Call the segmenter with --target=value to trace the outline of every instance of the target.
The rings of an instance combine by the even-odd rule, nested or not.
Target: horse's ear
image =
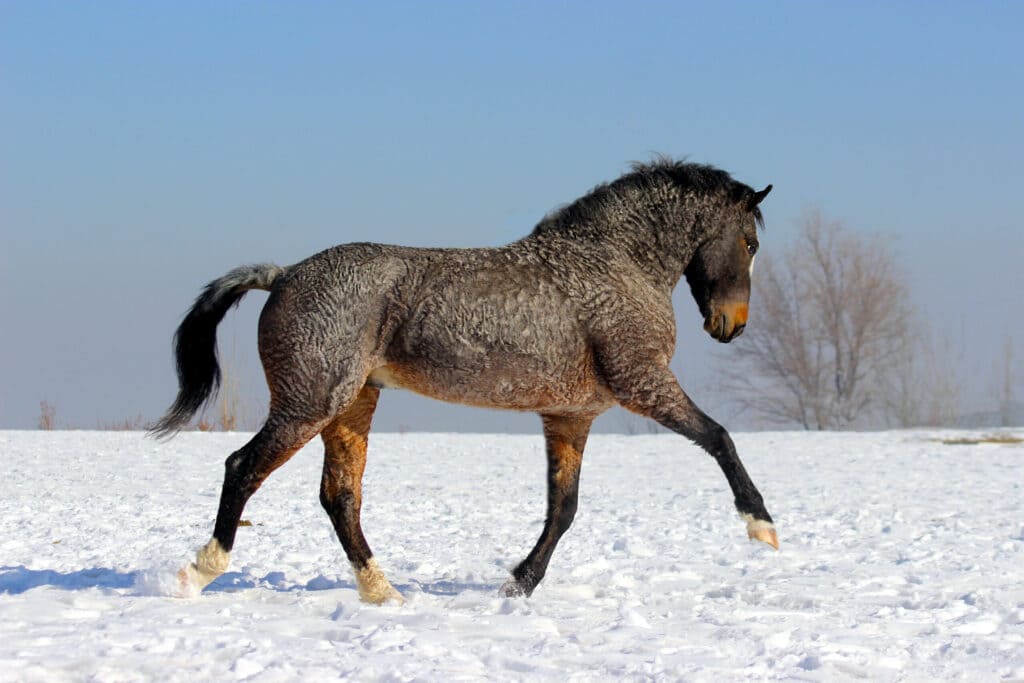
[[[755,192],[748,197],[747,204],[747,209],[752,210],[761,203],[768,194],[772,190],[773,186],[769,183],[763,190]]]

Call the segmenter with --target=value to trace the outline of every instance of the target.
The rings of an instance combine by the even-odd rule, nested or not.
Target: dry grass
[[[40,415],[38,419],[38,429],[47,431],[55,429],[56,422],[55,418],[56,412],[56,408],[47,401],[40,401]]]
[[[241,422],[241,398],[238,374],[235,369],[234,350],[232,349],[231,358],[223,363],[222,374],[216,405],[218,421],[218,426],[221,431],[236,431]]]
[[[1014,445],[1024,443],[1024,439],[1011,434],[992,434],[975,437],[956,437],[945,439],[938,439],[934,440],[946,445],[970,445],[989,444]]]
[[[112,422],[99,422],[98,429],[105,431],[145,431],[149,429],[150,425],[140,413],[134,417]]]

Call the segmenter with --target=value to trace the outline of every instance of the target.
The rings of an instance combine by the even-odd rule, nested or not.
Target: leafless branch
[[[774,256],[760,256],[752,292],[750,324],[734,350],[722,356],[725,384],[741,407],[768,423],[802,426],[806,429],[838,429],[863,426],[920,424],[935,419],[953,419],[958,401],[930,404],[920,397],[923,362],[914,360],[921,352],[920,337],[911,336],[922,327],[911,304],[907,283],[888,244],[879,238],[861,236],[813,209],[802,216],[797,243]],[[959,380],[948,376],[948,382],[939,389],[944,397],[959,396]],[[937,358],[938,349],[929,349],[927,359]]]

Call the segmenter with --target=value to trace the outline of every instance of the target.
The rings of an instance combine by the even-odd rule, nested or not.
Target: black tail
[[[161,438],[171,436],[188,423],[196,412],[212,397],[220,383],[221,375],[217,359],[216,328],[228,310],[239,302],[246,292],[252,289],[269,290],[275,279],[284,272],[283,268],[270,264],[260,264],[237,268],[208,284],[199,296],[177,329],[174,340],[176,366],[179,383],[179,392],[175,401],[168,411],[150,430],[151,434]]]

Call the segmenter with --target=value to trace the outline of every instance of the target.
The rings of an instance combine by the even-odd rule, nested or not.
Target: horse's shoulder
[[[592,292],[587,298],[584,305],[588,331],[594,344],[616,354],[642,348],[653,349],[670,357],[675,346],[675,316],[670,291],[655,287],[643,278],[632,275],[620,275],[607,278],[606,286]]]

